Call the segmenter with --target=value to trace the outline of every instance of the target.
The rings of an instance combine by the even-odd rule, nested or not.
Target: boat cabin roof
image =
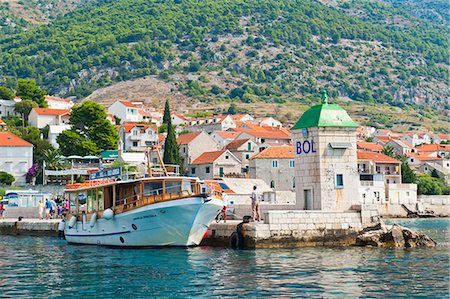
[[[100,187],[104,187],[116,185],[130,184],[131,183],[151,181],[161,181],[186,180],[198,182],[201,181],[196,177],[184,177],[176,176],[178,177],[168,176],[163,176],[161,177],[149,177],[130,180],[122,181],[118,181],[108,182],[91,185],[81,186],[78,188],[67,188],[63,191],[66,193],[73,192],[77,192],[91,189],[95,189]]]

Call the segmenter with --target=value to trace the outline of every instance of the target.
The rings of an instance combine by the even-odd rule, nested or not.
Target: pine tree
[[[167,123],[171,122],[171,114],[170,112],[169,101],[167,100],[166,99],[164,112],[163,119],[163,123],[165,124],[169,124]]]
[[[171,123],[171,122],[170,118],[169,121],[167,125],[167,136],[165,142],[163,161],[166,164],[171,164],[180,165],[181,163],[181,159],[179,151],[179,147],[176,140],[175,132],[174,128]]]
[[[410,168],[409,164],[405,161],[404,161],[401,166],[402,183],[416,183],[417,177],[413,170]]]

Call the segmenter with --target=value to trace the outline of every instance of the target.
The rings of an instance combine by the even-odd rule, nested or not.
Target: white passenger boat
[[[143,246],[192,246],[199,245],[210,224],[222,208],[223,202],[219,194],[215,194],[209,187],[197,178],[174,176],[163,176],[159,177],[150,177],[126,181],[115,181],[111,182],[103,181],[87,182],[65,190],[65,196],[69,199],[70,207],[64,232],[66,239],[69,243],[138,247]]]

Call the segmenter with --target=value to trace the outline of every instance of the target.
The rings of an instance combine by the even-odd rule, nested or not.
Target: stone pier
[[[244,248],[286,248],[310,246],[348,246],[356,244],[356,237],[365,227],[374,226],[380,222],[378,211],[374,210],[352,211],[336,212],[330,211],[308,210],[283,210],[278,211],[268,211],[264,213],[264,222],[251,222],[243,225],[242,235]],[[218,246],[230,247],[230,237],[232,233],[236,231],[237,224],[241,221],[229,221],[226,223],[214,223],[209,227],[208,236],[201,245]]]
[[[58,226],[61,220],[59,219],[42,220],[36,219],[27,219],[25,218],[21,220],[8,218],[8,219],[0,220],[0,234],[15,235],[39,235],[58,236]]]

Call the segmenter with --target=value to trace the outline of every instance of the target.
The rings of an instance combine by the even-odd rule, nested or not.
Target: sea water
[[[12,236],[0,236],[0,297],[13,298],[46,298],[50,297],[67,298],[147,298],[162,297],[166,298],[255,297],[286,298],[290,297],[305,298],[449,298],[449,281],[450,219],[419,219],[405,220],[395,219],[390,221],[427,233],[440,244],[436,248],[392,249],[354,247],[318,247],[285,249],[234,250],[208,247],[147,249],[121,249],[92,246],[68,245],[65,241],[50,237]]]

